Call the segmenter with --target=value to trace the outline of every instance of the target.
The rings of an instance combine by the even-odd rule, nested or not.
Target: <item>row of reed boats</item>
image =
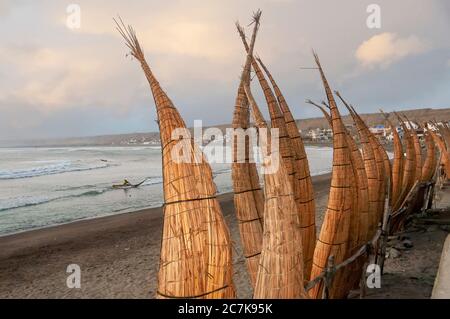
[[[251,126],[250,113],[257,129],[274,128],[279,129],[279,147],[271,149],[270,157],[280,160],[279,170],[262,173],[262,184],[255,163],[248,161],[238,161],[233,156],[232,171],[235,210],[246,265],[255,298],[322,298],[325,282],[321,280],[307,291],[304,285],[325,272],[331,255],[336,264],[343,262],[374,237],[387,212],[398,212],[417,183],[432,181],[438,168],[442,168],[445,175],[450,177],[450,127],[433,123],[434,130],[425,130],[426,153],[422,155],[422,148],[415,130],[405,125],[409,120],[395,113],[404,129],[402,140],[388,114],[386,118],[393,132],[394,156],[392,162],[381,143],[371,132],[354,107],[346,102],[340,93],[332,91],[316,52],[314,57],[328,100],[320,105],[308,100],[323,112],[333,132],[333,161],[331,183],[328,202],[320,232],[317,237],[314,192],[305,147],[289,106],[274,78],[261,59],[253,55],[261,14],[259,10],[253,15],[252,34],[248,40],[243,28],[237,23],[237,29],[247,55],[237,91],[232,124],[234,129],[246,129]],[[116,24],[134,58],[140,63],[153,94],[161,136],[164,198],[164,219],[157,293],[157,298],[236,298],[236,292],[233,280],[232,246],[229,233],[216,196],[216,189],[210,167],[200,149],[191,138],[172,136],[173,129],[187,128],[177,109],[159,83],[148,64],[133,28],[118,20]],[[357,286],[367,257],[363,256],[337,272],[327,290],[328,298],[346,298],[350,291]],[[263,91],[270,116],[270,124],[265,119],[252,93],[252,69]],[[357,131],[357,138],[351,135],[342,120],[335,97],[336,95],[351,115]],[[182,142],[194,160],[188,164],[174,161],[172,149]],[[405,215],[398,215],[392,221],[392,232],[403,227]],[[270,144],[271,138],[261,139],[261,143]]]

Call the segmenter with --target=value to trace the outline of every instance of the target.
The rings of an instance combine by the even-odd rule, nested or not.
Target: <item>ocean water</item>
[[[145,208],[161,206],[163,200],[161,162],[161,148],[157,146],[130,146],[128,147],[69,147],[47,148],[0,148],[0,236],[13,233],[71,222],[78,220],[129,212]],[[325,147],[306,147],[312,175],[327,173],[331,170],[332,149]],[[212,168],[215,182],[220,193],[232,191],[231,178],[231,165],[212,163]],[[113,184],[121,184],[125,178],[134,184],[146,180],[141,187],[127,190],[111,188]]]

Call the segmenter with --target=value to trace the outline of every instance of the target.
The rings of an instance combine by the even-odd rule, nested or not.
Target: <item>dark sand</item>
[[[153,208],[136,212],[76,222],[70,224],[32,231],[0,238],[0,298],[153,298],[156,284],[162,226],[162,208]],[[382,288],[376,291],[369,291],[368,297],[378,298],[415,297],[429,297],[431,290],[446,232],[439,229],[422,234],[418,233],[412,239],[417,246],[398,259],[388,260],[386,266],[387,275],[383,277]],[[251,298],[251,291],[241,251],[239,235],[233,207],[233,194],[225,194],[218,197],[234,243],[234,279],[239,298]],[[330,174],[313,177],[316,196],[317,218],[317,225],[321,225],[329,189]],[[66,269],[69,264],[78,264],[81,268],[81,289],[69,289],[66,284],[67,274]]]

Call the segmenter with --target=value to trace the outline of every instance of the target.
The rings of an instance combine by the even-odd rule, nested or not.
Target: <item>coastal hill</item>
[[[136,133],[108,135],[85,137],[77,137],[58,139],[40,139],[16,141],[0,141],[0,147],[50,147],[73,146],[119,146],[142,145],[159,145],[159,132],[151,132],[147,133]],[[441,121],[446,121],[450,120],[450,108],[434,109],[428,108],[398,111],[398,112],[406,115],[409,119],[421,123],[432,120]],[[300,130],[305,134],[309,129],[322,128],[328,128],[328,124],[322,116],[317,118],[301,119],[296,120]],[[385,123],[384,117],[379,113],[360,114],[363,119],[369,126],[384,125]],[[352,124],[351,116],[345,115],[343,118],[345,124]],[[223,130],[232,126],[229,124],[223,124],[213,126]],[[391,120],[396,121],[394,116],[391,116]]]

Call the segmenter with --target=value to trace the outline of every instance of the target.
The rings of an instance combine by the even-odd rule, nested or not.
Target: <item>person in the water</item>
[[[124,179],[123,186],[132,186],[130,182],[126,179]]]

